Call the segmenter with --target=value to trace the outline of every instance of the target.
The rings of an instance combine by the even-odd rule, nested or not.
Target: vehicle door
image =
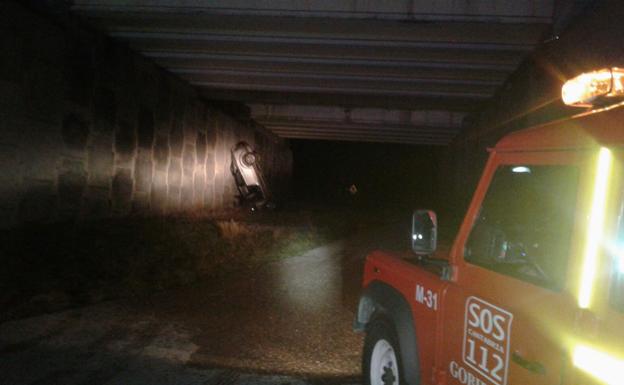
[[[594,277],[587,277],[589,282],[584,288],[579,285],[578,299],[585,297],[584,302],[579,300],[580,309],[577,318],[574,335],[570,340],[570,352],[571,359],[567,383],[572,385],[617,384],[624,384],[624,153],[620,151],[613,151],[613,166],[608,177],[610,193],[605,201],[599,202],[605,212],[604,225],[599,225],[602,231],[595,234],[598,238],[598,250],[593,262],[595,266],[591,266],[592,261],[579,260],[578,264],[583,267],[575,273],[581,278],[592,269],[596,271]],[[588,233],[596,229],[586,228]]]
[[[445,298],[444,337],[440,369],[448,384],[539,385],[562,384],[561,373],[567,352],[562,347],[562,341],[573,326],[577,310],[575,299],[566,283],[569,257],[574,244],[575,225],[579,222],[578,205],[585,197],[579,190],[582,156],[571,151],[497,153],[492,156],[452,251],[456,272]]]

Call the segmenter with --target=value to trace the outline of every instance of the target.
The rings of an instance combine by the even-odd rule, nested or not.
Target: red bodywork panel
[[[424,267],[402,259],[396,254],[379,251],[374,251],[367,258],[364,273],[364,288],[374,281],[385,282],[399,291],[410,305],[412,316],[416,323],[416,336],[418,341],[420,353],[421,376],[425,382],[433,376],[435,346],[442,336],[437,333],[437,326],[441,321],[441,317],[444,292],[448,286],[447,282],[441,281],[439,275],[427,271]],[[416,288],[419,284],[424,290],[422,295],[427,296],[427,289],[431,294],[429,304],[416,302]]]
[[[611,309],[608,302],[608,282],[612,278],[606,266],[599,273],[596,304],[590,311],[577,307],[578,279],[583,259],[583,249],[591,190],[594,158],[600,146],[624,147],[624,130],[619,127],[624,120],[624,108],[587,114],[510,134],[501,140],[492,152],[451,250],[439,250],[436,257],[448,260],[453,272],[445,281],[440,274],[407,256],[379,251],[372,252],[366,259],[363,286],[368,287],[373,281],[380,281],[396,289],[408,303],[414,320],[419,356],[422,385],[488,384],[493,385],[581,385],[599,383],[589,379],[572,365],[571,357],[575,346],[600,343],[600,348],[620,356],[624,353],[624,334],[619,326],[624,322],[624,315]],[[576,213],[567,267],[565,288],[554,290],[542,287],[468,263],[463,260],[464,246],[498,165],[567,165],[578,167],[580,173],[576,206],[571,208]],[[473,327],[479,315],[482,321],[492,320],[483,331],[483,324]],[[615,213],[606,225],[615,228]],[[624,163],[622,151],[616,151],[619,163]],[[620,192],[624,181],[619,181]],[[624,169],[620,164],[617,172]]]

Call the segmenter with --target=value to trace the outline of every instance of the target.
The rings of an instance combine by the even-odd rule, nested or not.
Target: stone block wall
[[[229,169],[231,148],[240,140],[246,140],[259,151],[268,182],[277,196],[287,191],[293,157],[287,144],[249,119],[232,117],[203,101],[192,87],[121,45],[95,32],[36,13],[10,0],[0,3],[0,45],[3,49],[0,58],[0,228],[27,222],[48,222],[76,218],[97,218],[135,213],[170,213],[188,210],[229,208],[235,205],[237,191]]]

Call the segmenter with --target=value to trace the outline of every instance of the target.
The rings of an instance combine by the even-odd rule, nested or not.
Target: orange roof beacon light
[[[620,154],[624,145],[624,66],[584,74],[566,83],[561,92],[567,105],[592,107],[579,113],[509,134],[499,141],[493,149],[454,242],[437,249],[438,226],[432,210],[416,210],[412,217],[412,250],[419,257],[410,263],[404,253],[374,251],[366,257],[362,291],[354,324],[355,330],[365,332],[361,372],[369,384],[404,383],[523,385],[567,384],[586,385],[624,385],[624,272],[624,253],[620,243],[620,218],[608,208],[622,205],[619,192]],[[375,316],[378,309],[384,309],[384,319]],[[571,293],[577,301],[569,301]]]
[[[614,97],[624,98],[624,69],[614,67],[591,72],[585,73],[567,81],[562,88],[562,96],[563,102],[567,105],[577,107],[592,107],[598,105],[608,104],[613,101]]]

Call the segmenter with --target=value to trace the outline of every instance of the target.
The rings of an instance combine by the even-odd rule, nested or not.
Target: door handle
[[[545,367],[540,362],[532,361],[526,359],[516,351],[512,355],[513,362],[535,374],[545,375],[546,371]]]

